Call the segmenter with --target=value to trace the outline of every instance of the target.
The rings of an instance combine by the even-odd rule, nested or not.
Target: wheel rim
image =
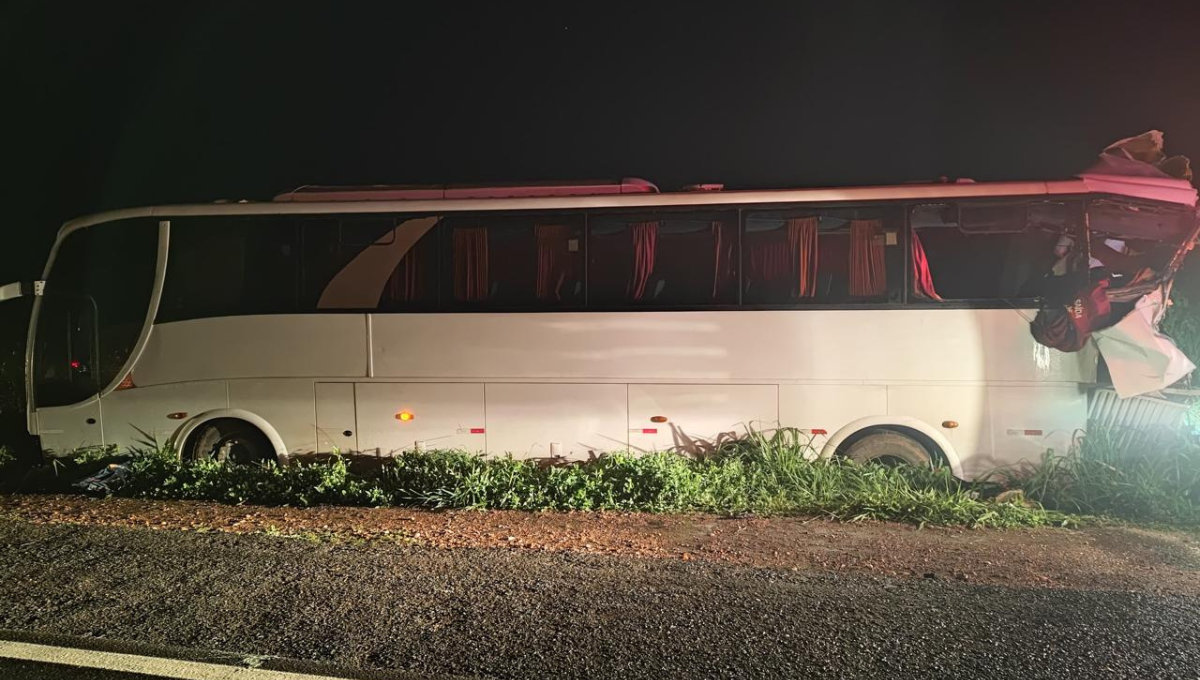
[[[213,429],[202,434],[194,448],[193,459],[240,464],[258,462],[262,456],[255,443],[241,434],[233,433],[223,435]]]

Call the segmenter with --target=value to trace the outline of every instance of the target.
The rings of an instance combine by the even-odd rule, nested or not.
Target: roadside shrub
[[[1009,486],[1023,490],[1026,496],[1049,508],[1065,512],[1099,515],[1131,520],[1183,524],[1200,524],[1200,448],[1192,437],[1184,435],[1158,439],[1156,445],[1131,449],[1121,446],[1115,432],[1097,428],[1080,438],[1066,454],[1047,452],[1039,466],[1002,473]]]
[[[132,480],[118,493],[138,497],[302,506],[321,504],[356,505],[401,505],[441,508],[540,510],[601,510],[822,515],[847,520],[889,520],[925,524],[1003,527],[1036,526],[1067,522],[1065,515],[1021,504],[998,503],[981,499],[976,491],[954,479],[949,471],[865,466],[842,460],[819,460],[807,436],[793,430],[782,430],[769,435],[757,433],[698,458],[675,453],[615,454],[580,463],[553,465],[504,457],[488,458],[461,451],[410,452],[372,465],[351,466],[343,456],[282,466],[272,464],[241,466],[218,462],[184,463],[166,449],[149,448],[135,453],[128,463]]]

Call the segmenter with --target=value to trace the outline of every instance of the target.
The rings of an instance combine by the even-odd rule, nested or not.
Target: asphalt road
[[[500,550],[441,550],[399,545],[315,545],[299,540],[256,536],[34,525],[0,520],[0,628],[326,662],[354,668],[402,669],[423,674],[507,678],[642,678],[769,677],[840,678],[1138,678],[1197,677],[1200,667],[1200,599],[1091,591],[988,587],[944,580],[892,580],[667,560],[644,560]]]

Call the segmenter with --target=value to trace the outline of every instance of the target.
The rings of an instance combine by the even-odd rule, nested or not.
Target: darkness
[[[942,176],[990,179],[1058,178],[1080,171],[1107,142],[1156,127],[1167,132],[1168,151],[1200,157],[1200,12],[1171,4],[1009,3],[985,13],[974,3],[642,3],[530,4],[500,3],[361,4],[237,3],[56,4],[20,1],[4,10],[0,41],[6,68],[5,247],[0,249],[0,281],[37,277],[59,223],[74,216],[114,207],[227,198],[269,199],[277,191],[308,183],[439,183],[642,176],[668,189],[696,181],[722,181],[732,188],[884,183]]]

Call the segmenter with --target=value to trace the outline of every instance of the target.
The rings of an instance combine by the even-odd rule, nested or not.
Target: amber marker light
[[[396,414],[395,419],[406,422],[413,420],[414,416],[412,412],[406,410],[400,412]]]

